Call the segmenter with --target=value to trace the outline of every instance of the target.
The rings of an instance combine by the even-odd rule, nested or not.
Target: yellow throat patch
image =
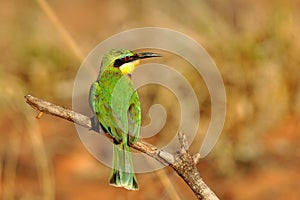
[[[120,66],[119,68],[123,74],[128,75],[128,74],[132,74],[134,70],[135,70],[138,65],[139,67],[140,61],[141,60],[134,60],[136,61],[126,63]]]

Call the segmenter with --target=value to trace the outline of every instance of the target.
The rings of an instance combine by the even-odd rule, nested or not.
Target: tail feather
[[[137,180],[134,173],[132,160],[129,146],[126,144],[121,143],[119,144],[114,144],[113,167],[111,175],[109,181],[110,185],[117,187],[123,187],[129,190],[138,190],[138,185]]]

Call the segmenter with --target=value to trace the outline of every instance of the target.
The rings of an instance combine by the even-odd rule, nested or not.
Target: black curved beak
[[[138,58],[138,59],[142,59],[154,57],[162,57],[162,55],[156,53],[146,52],[141,52],[143,53],[139,53],[137,54]]]

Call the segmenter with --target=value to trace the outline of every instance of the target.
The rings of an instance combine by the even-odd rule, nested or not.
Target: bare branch
[[[183,132],[180,131],[178,134],[178,138],[180,146],[180,150],[179,154],[182,155],[186,153],[188,149],[188,142],[186,136]]]
[[[217,200],[218,198],[213,192],[205,183],[202,179],[198,170],[197,169],[196,164],[199,160],[199,154],[192,155],[188,150],[188,146],[185,134],[180,132],[178,135],[181,148],[179,156],[175,161],[175,157],[173,155],[148,143],[139,140],[136,144],[130,146],[133,148],[150,156],[158,161],[163,164],[171,166],[184,180],[192,190],[198,199],[209,200]],[[32,107],[38,111],[65,119],[87,128],[91,129],[92,127],[91,122],[89,117],[73,111],[40,99],[27,94],[25,97],[27,103]],[[38,117],[43,116],[39,112]],[[106,134],[108,137],[110,135]]]

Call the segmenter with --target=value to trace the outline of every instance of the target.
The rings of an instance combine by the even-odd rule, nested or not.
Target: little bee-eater
[[[95,116],[93,122],[93,128],[99,124],[113,139],[113,169],[109,181],[110,185],[118,187],[123,187],[130,190],[138,190],[138,184],[134,173],[131,155],[129,145],[136,143],[139,137],[141,122],[141,111],[139,98],[137,93],[131,80],[131,75],[142,59],[153,57],[159,57],[159,54],[147,52],[141,53],[136,53],[132,51],[120,49],[115,49],[109,51],[103,56],[99,74],[97,80],[91,85],[89,97],[89,103]]]

